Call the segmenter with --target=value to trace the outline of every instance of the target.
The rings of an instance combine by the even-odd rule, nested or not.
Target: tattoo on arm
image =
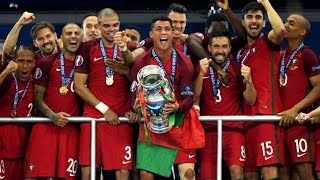
[[[54,114],[55,114],[48,106],[44,100],[44,96],[46,92],[46,87],[39,85],[34,85],[34,104],[37,109],[45,116],[52,120],[54,120]]]

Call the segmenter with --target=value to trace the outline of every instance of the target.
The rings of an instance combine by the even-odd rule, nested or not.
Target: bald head
[[[104,17],[111,18],[117,16],[118,16],[115,10],[114,10],[110,8],[105,8],[101,10],[98,14],[98,20],[99,24],[102,20],[101,21],[102,17]]]
[[[75,27],[79,29],[80,29],[80,26],[78,24],[74,23],[67,23],[64,27],[63,26],[62,33],[65,33],[67,29],[71,27]]]
[[[306,35],[310,33],[311,29],[311,25],[309,21],[306,17],[299,13],[295,13],[289,16],[290,17],[291,17],[295,19],[296,21],[300,26],[302,28],[306,31]]]

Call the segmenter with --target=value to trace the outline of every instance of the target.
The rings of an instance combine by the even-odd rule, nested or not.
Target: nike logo
[[[0,176],[0,179],[4,179],[6,177],[4,176]]]
[[[190,159],[196,156],[193,154],[189,154],[189,156],[188,156]]]
[[[265,160],[267,160],[273,157],[274,155],[268,157],[264,157]]]
[[[205,79],[209,78],[209,76],[204,76],[203,79]]]
[[[20,90],[19,92],[18,90],[18,94],[22,93],[24,90]]]
[[[298,159],[299,158],[307,154],[308,153],[304,153],[300,154],[297,154]]]
[[[100,58],[94,57],[94,61],[97,61],[103,59],[103,57],[98,57]]]
[[[75,176],[75,174],[71,173],[69,173],[70,178],[71,177]]]
[[[56,72],[57,70],[58,72],[62,70],[60,68],[56,68]]]
[[[239,160],[240,161],[244,162],[245,160],[245,159],[240,157]]]
[[[132,162],[133,161],[123,161],[122,164],[128,164]]]

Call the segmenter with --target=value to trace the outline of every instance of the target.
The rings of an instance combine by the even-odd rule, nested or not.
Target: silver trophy
[[[173,101],[172,94],[172,90],[170,84],[168,80],[165,76],[165,73],[163,69],[156,65],[147,65],[139,70],[137,75],[138,85],[139,91],[141,87],[142,89],[145,102],[145,107],[141,107],[146,109],[147,115],[151,118],[147,121],[147,127],[153,132],[158,134],[167,132],[172,128],[169,125],[169,116],[162,113],[165,104],[170,101]]]

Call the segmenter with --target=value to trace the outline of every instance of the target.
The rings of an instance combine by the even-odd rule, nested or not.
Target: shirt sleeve
[[[57,53],[46,57],[40,61],[39,62],[37,65],[34,75],[34,84],[40,85],[46,87],[49,81],[50,72],[51,68],[52,67],[54,62],[58,56],[59,53]]]
[[[319,59],[317,55],[314,51],[309,48],[304,48],[302,55],[303,65],[304,65],[304,69],[306,73],[309,78],[313,76],[318,75],[320,74],[320,66]]]
[[[89,74],[90,62],[90,54],[91,48],[95,42],[96,41],[92,41],[94,40],[83,43],[80,47],[78,53],[78,57],[80,58],[76,59],[75,66],[75,72],[80,73]]]
[[[193,101],[193,86],[194,70],[193,66],[189,58],[182,54],[180,54],[180,56],[182,59],[181,63],[180,74],[181,81],[180,82],[180,94],[182,98],[182,100],[183,101],[179,102],[179,108],[177,112],[180,113],[186,112],[188,110],[192,107]]]

